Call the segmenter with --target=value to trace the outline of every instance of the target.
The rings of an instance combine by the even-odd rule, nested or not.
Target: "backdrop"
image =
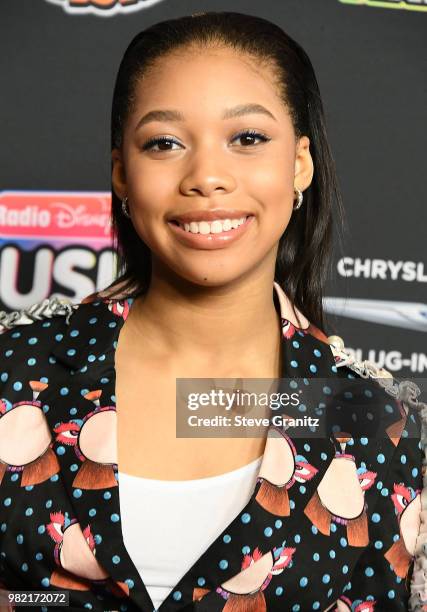
[[[396,1],[340,0],[242,0],[2,0],[0,29],[2,93],[0,97],[1,129],[0,200],[0,310],[22,309],[53,294],[79,301],[90,293],[107,285],[112,279],[114,255],[110,244],[110,108],[115,75],[125,47],[138,31],[157,21],[203,10],[231,10],[259,15],[279,24],[306,49],[314,65],[325,105],[328,131],[338,171],[350,232],[346,237],[343,252],[335,250],[334,276],[327,288],[325,303],[332,326],[326,333],[338,333],[359,358],[372,360],[401,377],[422,378],[427,370],[427,299],[425,167],[425,110],[427,106],[427,0]]]

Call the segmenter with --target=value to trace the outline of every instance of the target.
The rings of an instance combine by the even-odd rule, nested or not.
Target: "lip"
[[[215,234],[204,234],[187,232],[178,225],[174,224],[172,221],[168,221],[168,225],[171,229],[178,240],[183,244],[192,248],[207,250],[218,249],[224,248],[240,239],[248,230],[254,219],[254,215],[252,215],[247,217],[246,221],[237,228]]]
[[[237,219],[254,214],[249,211],[233,209],[210,209],[208,210],[190,210],[183,213],[182,214],[172,215],[167,218],[167,221],[177,221],[183,224],[186,223],[197,222],[205,220],[209,221],[229,219]]]

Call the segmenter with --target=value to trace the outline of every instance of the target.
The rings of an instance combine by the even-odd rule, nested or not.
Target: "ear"
[[[297,141],[295,163],[295,171],[294,186],[303,191],[308,188],[312,180],[314,172],[314,165],[309,148],[310,142],[309,138],[307,136],[303,136]]]
[[[118,198],[123,199],[127,193],[127,186],[126,179],[125,170],[120,149],[114,148],[111,153],[112,159],[112,187],[114,191]]]

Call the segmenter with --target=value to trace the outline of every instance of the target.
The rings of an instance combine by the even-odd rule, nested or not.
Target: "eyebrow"
[[[169,109],[165,110],[153,110],[144,115],[137,124],[135,131],[147,123],[155,121],[164,122],[181,122],[185,121],[185,116],[180,111]],[[249,114],[262,114],[268,116],[274,120],[277,121],[273,114],[270,111],[260,104],[252,103],[238,105],[232,108],[226,109],[221,117],[223,120],[243,116]]]

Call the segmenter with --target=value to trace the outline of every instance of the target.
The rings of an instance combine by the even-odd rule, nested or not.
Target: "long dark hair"
[[[136,84],[156,60],[180,47],[205,48],[210,45],[226,46],[247,54],[275,68],[282,98],[290,113],[296,137],[307,135],[310,140],[310,150],[314,164],[314,175],[311,184],[305,191],[303,205],[292,217],[279,242],[275,271],[275,278],[291,301],[312,323],[324,331],[326,323],[322,305],[323,289],[331,269],[333,242],[333,221],[337,223],[339,241],[344,223],[343,207],[334,163],[327,137],[323,106],[317,81],[311,61],[303,48],[278,26],[260,17],[233,12],[218,12],[210,11],[159,22],[138,33],[129,44],[120,63],[113,94],[111,121],[111,148],[121,148],[124,126],[134,104]],[[148,291],[151,275],[151,251],[136,232],[130,219],[123,215],[120,200],[112,189],[112,235],[117,259],[116,280],[107,288],[111,297],[124,292],[136,296]]]

